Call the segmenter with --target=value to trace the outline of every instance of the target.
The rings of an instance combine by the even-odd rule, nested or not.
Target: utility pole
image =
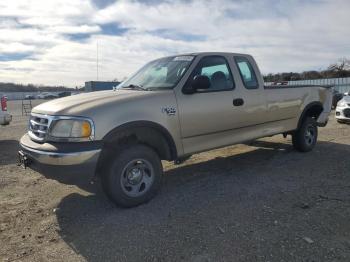
[[[97,39],[96,46],[96,78],[98,82],[99,79],[99,63],[98,48],[98,41]]]

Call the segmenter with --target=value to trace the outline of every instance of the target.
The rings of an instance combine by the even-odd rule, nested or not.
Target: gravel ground
[[[101,191],[99,184],[89,185],[87,180],[82,180],[83,186],[68,185],[49,179],[30,169],[24,170],[16,165],[16,152],[20,136],[25,133],[27,118],[20,116],[20,103],[9,101],[9,109],[14,116],[13,122],[8,126],[0,128],[0,261],[7,261],[296,261],[350,261],[350,125],[339,125],[332,117],[327,127],[320,128],[319,143],[311,153],[298,153],[292,149],[290,139],[279,136],[259,140],[249,145],[237,145],[196,155],[184,164],[177,166],[167,163],[162,190],[151,202],[132,209],[120,209],[110,203]]]

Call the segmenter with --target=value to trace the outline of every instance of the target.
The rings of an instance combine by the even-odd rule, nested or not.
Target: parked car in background
[[[52,99],[60,97],[58,95],[58,94],[50,92],[42,92],[44,93],[40,93],[37,97],[39,99]]]
[[[344,96],[338,103],[335,111],[335,117],[339,123],[350,123],[350,96]]]
[[[58,97],[62,97],[71,96],[71,92],[67,91],[63,91],[63,92],[58,93]]]
[[[7,97],[0,94],[0,104],[1,102],[0,109],[0,125],[8,125],[12,120],[12,115],[10,115],[7,111]]]
[[[332,107],[332,109],[335,109],[336,108],[338,103],[344,96],[344,94],[339,92],[340,91],[334,90],[333,91]]]
[[[275,83],[274,81],[272,85],[275,86],[284,85],[288,85],[288,81],[275,81]]]
[[[25,99],[24,97],[25,100],[30,100],[35,99],[35,95],[25,95]]]

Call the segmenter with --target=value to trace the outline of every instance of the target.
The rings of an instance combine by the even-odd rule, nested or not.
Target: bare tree
[[[342,77],[348,75],[348,71],[350,70],[350,60],[346,58],[340,58],[337,63],[331,64],[328,68],[328,70],[334,73],[339,77]]]

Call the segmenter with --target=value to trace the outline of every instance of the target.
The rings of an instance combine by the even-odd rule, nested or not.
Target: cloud
[[[140,66],[149,60],[161,56],[186,52],[209,51],[220,51],[249,53],[256,57],[263,73],[287,71],[299,71],[323,68],[340,57],[350,56],[350,34],[348,34],[348,13],[350,2],[345,0],[311,0],[307,1],[295,0],[280,1],[276,0],[248,1],[215,0],[171,1],[128,1],[94,0],[90,2],[83,0],[15,0],[0,2],[0,81],[13,81],[75,86],[96,78],[96,45],[98,41],[100,74],[99,78],[103,80],[120,79],[129,75]]]
[[[0,52],[1,54],[16,53],[21,53],[34,52],[36,47],[33,45],[29,45],[21,43],[15,42],[10,42],[12,43],[4,44],[0,43]]]

